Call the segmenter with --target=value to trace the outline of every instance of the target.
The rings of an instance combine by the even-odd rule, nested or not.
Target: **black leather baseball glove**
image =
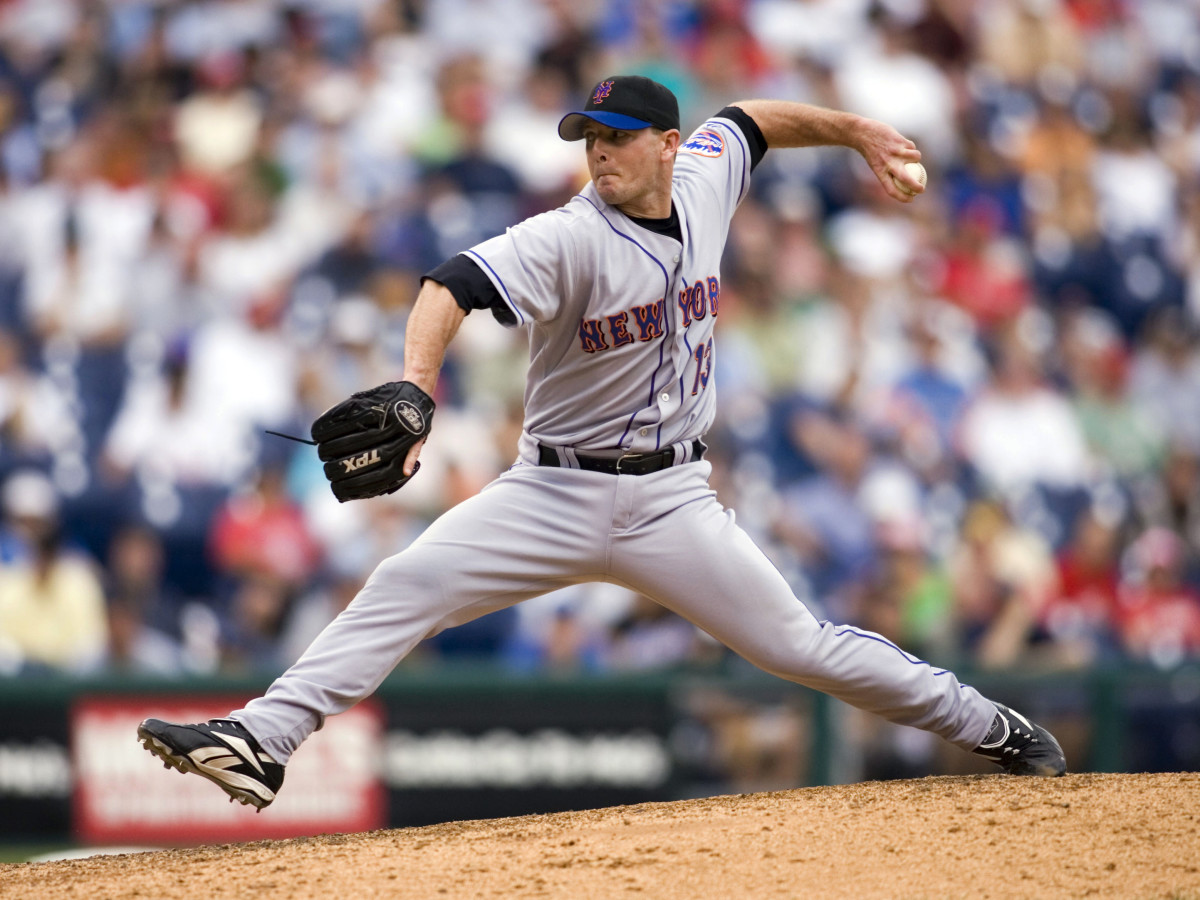
[[[341,502],[393,493],[409,481],[402,469],[409,450],[429,433],[435,408],[433,399],[413,383],[404,381],[386,383],[366,391],[358,392],[324,412],[312,425],[311,434],[335,496]]]

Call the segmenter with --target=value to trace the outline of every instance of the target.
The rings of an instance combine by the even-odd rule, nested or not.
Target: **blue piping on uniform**
[[[653,405],[658,370],[662,368],[664,351],[670,331],[670,316],[668,310],[670,287],[670,278],[661,262],[646,248],[636,240],[616,228],[589,198],[581,194],[579,196],[595,209],[605,223],[614,233],[630,242],[650,258],[660,269],[664,276],[664,321],[666,330],[663,339],[660,343],[660,357],[658,365],[652,374],[650,391],[647,407]],[[635,411],[630,417],[618,444],[623,445],[638,411]],[[660,449],[662,424],[659,423],[655,450]]]
[[[688,374],[688,370],[691,366],[691,360],[694,359],[696,354],[691,350],[691,341],[688,340],[688,331],[684,330],[683,335],[683,346],[688,348],[688,367],[679,373],[679,410],[683,413],[683,380]]]
[[[934,668],[931,663],[914,657],[903,650],[899,646],[876,634],[860,631],[851,626],[837,626],[827,621],[822,620],[818,623],[823,627],[832,624],[834,628],[843,627],[842,631],[834,631],[834,636],[838,637],[849,634],[881,643],[893,649],[912,665],[922,665]],[[948,670],[942,670],[934,671],[933,676],[936,677],[942,675],[949,674]]]

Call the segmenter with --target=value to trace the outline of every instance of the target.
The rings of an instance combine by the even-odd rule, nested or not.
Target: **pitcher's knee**
[[[380,562],[368,579],[361,594],[383,593],[397,598],[414,599],[418,598],[428,603],[435,603],[441,594],[445,571],[440,569],[411,549],[387,558]]]
[[[814,656],[809,650],[810,641],[801,636],[791,636],[786,632],[773,634],[770,640],[740,649],[741,655],[754,665],[773,675],[789,680],[803,682],[819,675]]]

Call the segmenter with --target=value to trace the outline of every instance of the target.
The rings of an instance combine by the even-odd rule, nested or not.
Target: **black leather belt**
[[[599,457],[576,453],[579,469],[610,474],[643,475],[656,472],[674,465],[675,455],[672,447],[661,451],[650,453],[628,453],[618,457]],[[539,444],[539,466],[560,467],[561,463],[557,452],[551,447]],[[700,461],[706,446],[698,439],[692,442],[692,453],[689,461]]]

